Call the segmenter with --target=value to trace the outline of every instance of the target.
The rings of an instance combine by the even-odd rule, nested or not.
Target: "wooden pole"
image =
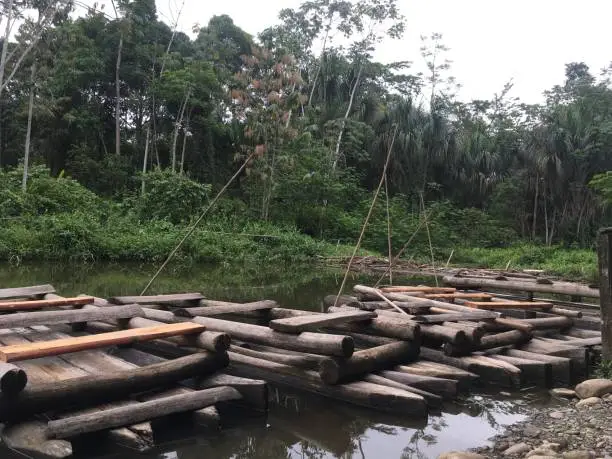
[[[337,384],[342,381],[353,379],[358,376],[398,365],[404,363],[408,363],[414,361],[418,358],[419,348],[413,345],[409,342],[402,341],[356,352],[347,360],[325,359],[321,364],[319,368],[319,374],[322,380],[328,384]]]
[[[70,405],[101,403],[120,399],[130,394],[143,391],[170,384],[193,377],[207,375],[227,366],[229,362],[227,354],[200,353],[158,364],[126,371],[119,371],[102,374],[86,376],[28,387],[20,393],[19,397],[0,397],[0,420],[10,420],[16,417],[23,417],[52,410],[65,408]]]
[[[211,318],[197,317],[190,320],[201,325],[208,330],[224,332],[237,339],[292,350],[308,353],[330,355],[342,357],[350,357],[354,350],[354,340],[348,336],[334,335],[319,333],[305,332],[295,335],[276,332],[267,327]],[[167,322],[180,322],[186,320],[175,316],[170,312],[143,308],[146,318]]]
[[[612,228],[606,228],[599,231],[597,244],[600,284],[600,306],[602,325],[601,324],[602,338],[602,359],[606,361],[612,360],[612,275],[610,272],[610,268],[612,261]]]
[[[47,433],[50,438],[67,438],[82,434],[131,424],[161,417],[176,413],[195,410],[210,406],[221,401],[236,400],[242,397],[236,389],[226,386],[222,386],[153,400],[135,405],[114,408],[100,412],[51,421],[48,424]]]

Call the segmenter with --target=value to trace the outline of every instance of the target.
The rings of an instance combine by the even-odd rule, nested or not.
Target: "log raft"
[[[92,297],[63,298],[55,295],[52,285],[0,290],[0,309],[11,313],[0,315],[0,358],[7,362],[0,364],[0,421],[20,421],[24,417],[46,413],[52,419],[43,429],[50,437],[62,439],[109,428],[113,439],[127,438],[140,432],[153,438],[149,420],[188,410],[218,429],[219,413],[213,405],[222,400],[264,412],[267,408],[267,383],[295,388],[376,410],[420,417],[425,416],[429,407],[440,409],[441,401],[483,383],[516,388],[533,385],[544,387],[567,385],[588,372],[590,357],[602,343],[597,317],[565,303],[559,307],[554,300],[526,301],[497,297],[494,293],[459,290],[463,287],[403,286],[376,288],[356,285],[356,296],[325,297],[326,313],[285,309],[272,300],[238,303],[206,299],[198,293],[103,299]],[[516,283],[548,288],[565,284],[554,281],[544,283],[507,275],[505,279],[483,279],[509,285]],[[73,374],[49,378],[51,373],[64,371],[60,367],[39,365],[39,359],[71,365]],[[69,331],[70,338],[56,331]]]

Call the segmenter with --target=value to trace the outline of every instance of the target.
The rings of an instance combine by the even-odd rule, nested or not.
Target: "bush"
[[[149,172],[145,177],[146,192],[143,196],[135,199],[135,207],[140,218],[144,220],[155,219],[165,219],[175,224],[184,223],[201,212],[206,202],[211,189],[210,185],[201,184],[182,175],[168,171],[158,171]]]

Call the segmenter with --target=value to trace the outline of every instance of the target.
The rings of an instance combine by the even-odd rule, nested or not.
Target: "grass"
[[[612,379],[612,361],[608,360],[601,360],[597,365],[594,372],[594,376],[597,378]]]
[[[22,219],[0,227],[0,259],[10,261],[16,264],[30,260],[94,262],[98,261],[135,262],[159,262],[165,259],[188,229],[186,225],[175,225],[166,221],[139,222],[130,218],[114,217],[103,223],[85,214],[71,213]],[[206,263],[242,262],[247,263],[269,262],[290,263],[311,261],[319,257],[348,256],[354,249],[349,245],[334,244],[312,238],[295,230],[258,222],[232,223],[213,221],[198,228],[182,247],[176,257],[178,261]]]
[[[598,280],[597,254],[592,250],[541,246],[530,244],[520,244],[504,248],[492,248],[462,247],[455,250],[452,261],[452,265],[500,269],[541,269],[550,274],[569,280],[580,280],[592,283]]]

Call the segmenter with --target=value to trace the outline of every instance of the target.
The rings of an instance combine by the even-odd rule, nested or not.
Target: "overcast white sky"
[[[503,87],[504,83],[513,78],[515,84],[513,94],[528,102],[540,102],[542,91],[563,81],[564,64],[573,61],[585,61],[596,74],[612,60],[612,0],[515,0],[511,1],[493,0],[398,0],[407,21],[406,34],[402,40],[386,42],[380,46],[376,57],[381,61],[406,60],[413,61],[415,70],[424,70],[419,52],[420,36],[438,32],[443,34],[445,44],[452,49],[448,56],[454,61],[452,73],[463,86],[460,95],[462,99],[489,98]],[[302,0],[186,0],[179,28],[189,35],[195,22],[204,26],[213,15],[229,14],[236,24],[251,34],[255,34],[277,21],[278,10],[285,7],[297,7]],[[156,0],[160,18],[168,22],[182,0]]]

